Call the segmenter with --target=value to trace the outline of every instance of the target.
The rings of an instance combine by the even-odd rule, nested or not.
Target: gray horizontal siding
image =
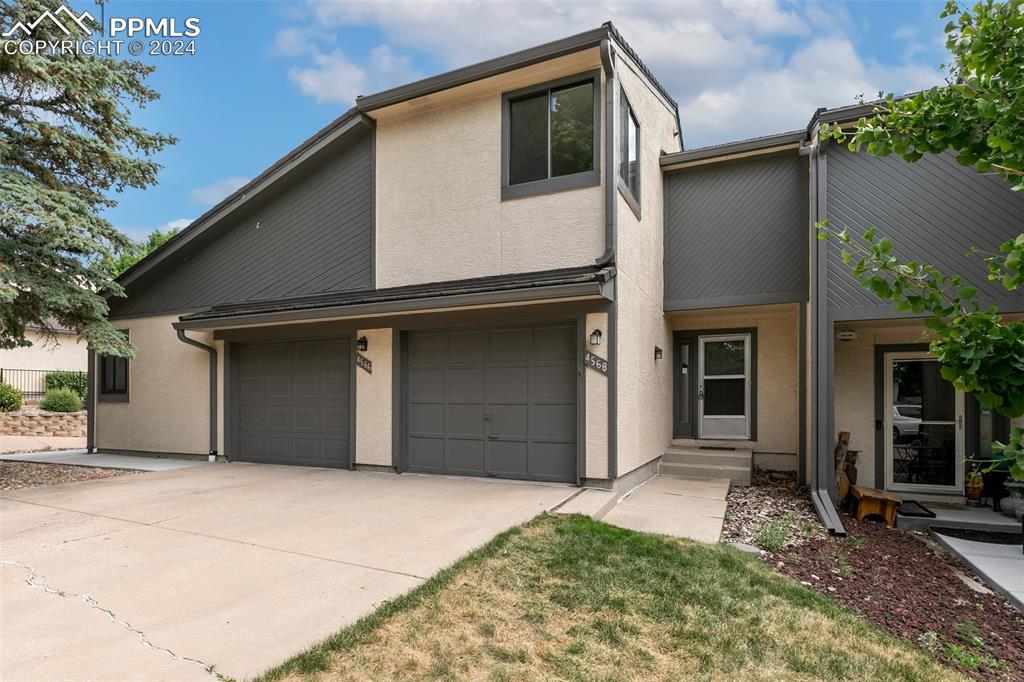
[[[705,166],[667,174],[665,178],[665,310],[672,310],[802,300],[806,297],[806,248],[808,229],[807,184],[804,160],[794,153]]]
[[[893,241],[895,254],[904,259],[932,263],[949,275],[958,274],[978,288],[983,298],[1008,310],[1024,310],[1024,295],[1011,295],[996,282],[988,282],[983,257],[965,255],[973,247],[996,253],[999,244],[1024,231],[1024,193],[1012,193],[1009,185],[996,176],[978,174],[973,168],[958,165],[952,153],[926,156],[913,165],[895,157],[877,158],[851,152],[843,147],[831,146],[827,152],[827,213],[833,228],[846,228],[859,235],[872,226]],[[894,309],[861,288],[841,259],[839,245],[829,242],[828,304],[834,315],[854,319],[894,315]]]
[[[286,185],[246,206],[201,237],[127,287],[128,298],[112,301],[111,315],[121,317],[192,310],[212,305],[373,287],[373,196],[372,131],[353,132],[299,168]]]

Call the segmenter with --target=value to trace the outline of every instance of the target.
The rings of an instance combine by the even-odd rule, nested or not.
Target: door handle
[[[705,394],[703,385],[701,385],[698,389],[697,394],[697,398],[698,400],[702,400],[705,398]]]

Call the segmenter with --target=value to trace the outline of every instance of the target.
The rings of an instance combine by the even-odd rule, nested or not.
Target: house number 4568
[[[585,353],[584,360],[584,364],[602,374],[607,375],[608,371],[608,361],[605,359],[589,351]]]

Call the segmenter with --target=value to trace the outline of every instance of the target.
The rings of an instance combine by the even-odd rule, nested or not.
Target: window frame
[[[600,68],[587,71],[516,90],[502,93],[501,150],[501,200],[507,200],[596,186],[600,185],[601,171],[601,101],[602,81]],[[593,143],[593,168],[588,171],[514,184],[510,184],[510,165],[511,123],[510,106],[512,102],[541,94],[553,90],[589,83],[593,85],[594,138]],[[550,134],[547,141],[549,158],[550,156]],[[550,116],[550,99],[547,109]]]
[[[130,359],[117,356],[96,354],[97,374],[96,386],[98,402],[129,402],[131,381],[131,364]],[[124,361],[125,383],[125,389],[121,391],[108,391],[104,386],[105,367],[108,362],[117,362]],[[129,330],[117,330],[129,339]]]
[[[620,94],[619,105],[620,111],[618,152],[621,158],[616,170],[617,186],[619,191],[638,219],[641,219],[641,205],[640,201],[642,188],[641,166],[642,136],[641,126],[624,88],[620,87]],[[630,123],[635,124],[636,132],[636,145],[637,157],[635,173],[636,181],[636,190],[635,194],[622,175],[623,168],[628,162],[629,141],[628,136],[628,127]]]

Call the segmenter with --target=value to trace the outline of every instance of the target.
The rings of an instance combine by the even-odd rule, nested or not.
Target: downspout
[[[614,108],[617,81],[610,37],[601,40],[600,54],[605,76],[605,221],[606,251],[595,263],[599,266],[615,265],[617,232],[617,200],[615,150],[615,129]],[[610,283],[612,290],[612,299],[609,311],[608,332],[608,360],[609,364],[608,383],[608,477],[613,482],[618,476],[617,441],[617,304],[617,278],[613,277]]]
[[[86,398],[87,420],[87,453],[92,454],[96,452],[95,441],[96,383],[96,364],[97,358],[94,350],[89,349],[87,355],[87,393]]]
[[[826,345],[831,342],[830,325],[827,307],[827,243],[817,239],[816,224],[823,218],[819,145],[815,137],[815,142],[800,148],[800,155],[809,157],[809,199],[811,254],[810,292],[811,312],[811,450],[809,454],[810,474],[809,480],[812,502],[822,523],[831,534],[845,536],[845,531],[829,491],[828,466],[822,460],[829,455],[830,432],[828,413],[832,406],[828,396],[832,377],[823,375],[831,365],[827,360],[831,351]],[[823,424],[827,433],[821,433]]]
[[[185,336],[185,329],[176,329],[178,339],[187,344],[205,350],[209,355],[209,360],[210,375],[209,379],[210,393],[209,399],[210,409],[209,429],[210,433],[209,458],[210,462],[216,461],[218,444],[217,423],[217,352],[215,348]]]

